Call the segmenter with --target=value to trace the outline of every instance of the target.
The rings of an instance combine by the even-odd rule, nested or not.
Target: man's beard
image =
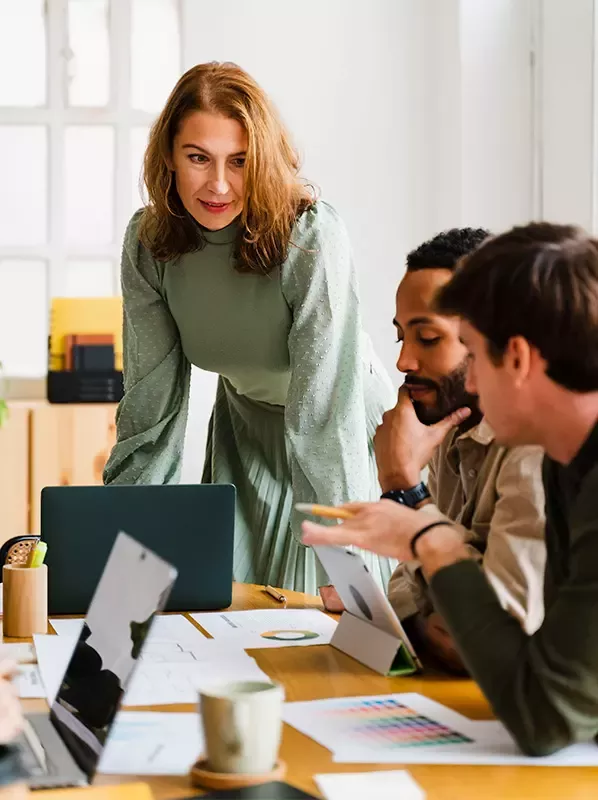
[[[435,424],[456,410],[465,407],[471,409],[471,414],[463,424],[463,428],[470,428],[479,423],[482,417],[477,396],[467,392],[465,387],[467,368],[467,363],[463,362],[454,371],[437,382],[413,375],[407,375],[404,385],[417,387],[421,386],[435,390],[437,398],[436,403],[433,407],[429,407],[418,401],[413,401],[414,410],[420,422],[426,425]]]

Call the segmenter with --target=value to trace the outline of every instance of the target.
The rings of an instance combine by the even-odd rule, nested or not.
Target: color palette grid
[[[392,698],[360,700],[354,700],[347,698],[321,711],[322,723],[337,728],[343,739],[344,746],[384,748],[390,749],[394,748],[451,745],[474,742],[470,738],[413,710]]]

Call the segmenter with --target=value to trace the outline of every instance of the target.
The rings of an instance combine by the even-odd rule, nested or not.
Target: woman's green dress
[[[237,489],[234,576],[237,581],[272,585],[313,593],[328,580],[312,550],[301,545],[300,516],[293,508],[294,502],[316,502],[333,505],[352,500],[375,499],[380,495],[371,440],[384,410],[394,404],[393,389],[361,326],[355,271],[347,231],[333,207],[319,200],[295,225],[286,263],[268,276],[237,273],[231,257],[237,222],[218,232],[204,232],[209,244],[202,249],[166,263],[155,260],[138,239],[139,211],[131,220],[125,238],[122,261],[125,395],[117,411],[117,440],[103,476],[106,484],[165,484],[179,480],[187,417],[191,363],[220,375],[209,430],[203,482],[234,483]],[[363,555],[378,582],[385,587],[395,564],[367,553]]]

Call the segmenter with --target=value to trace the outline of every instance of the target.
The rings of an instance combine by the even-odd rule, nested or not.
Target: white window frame
[[[120,292],[120,259],[122,242],[118,240],[125,228],[130,212],[131,171],[130,154],[131,130],[136,127],[149,127],[157,114],[131,109],[131,0],[109,0],[110,95],[108,105],[101,107],[68,107],[68,93],[68,0],[45,0],[47,87],[46,105],[34,108],[20,107],[0,107],[0,126],[15,125],[45,125],[48,137],[48,152],[47,242],[40,246],[0,246],[0,261],[11,259],[34,259],[44,261],[46,267],[48,299],[58,294],[67,260],[110,260],[113,265],[112,285],[115,295]],[[113,242],[103,245],[90,245],[74,248],[68,245],[65,238],[65,183],[64,144],[66,127],[73,125],[105,125],[114,128]],[[177,0],[180,60],[183,64],[182,41],[183,17],[182,0]]]

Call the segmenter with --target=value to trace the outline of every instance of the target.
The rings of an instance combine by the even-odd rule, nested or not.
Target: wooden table
[[[287,700],[296,701],[393,692],[419,692],[473,719],[492,719],[489,706],[476,685],[470,680],[434,675],[400,678],[381,677],[328,645],[297,648],[274,648],[251,652],[262,669],[272,678],[285,686]],[[428,800],[488,800],[510,798],[534,798],[568,800],[587,800],[598,796],[598,768],[569,768],[490,766],[405,765],[408,770],[427,793]],[[396,765],[357,765],[333,763],[330,752],[293,728],[285,725],[280,756],[288,763],[287,781],[318,796],[312,777],[316,773],[362,771],[378,769],[401,769]],[[149,784],[156,798],[182,798],[198,794],[185,777],[138,777]],[[281,608],[279,604],[257,586],[236,584],[231,609]],[[321,608],[320,599],[285,590],[289,608]],[[104,784],[138,780],[134,777],[98,776],[96,783]],[[169,711],[197,711],[193,705],[168,706]],[[23,701],[26,710],[40,710],[41,701]],[[143,710],[165,710],[163,706]]]

